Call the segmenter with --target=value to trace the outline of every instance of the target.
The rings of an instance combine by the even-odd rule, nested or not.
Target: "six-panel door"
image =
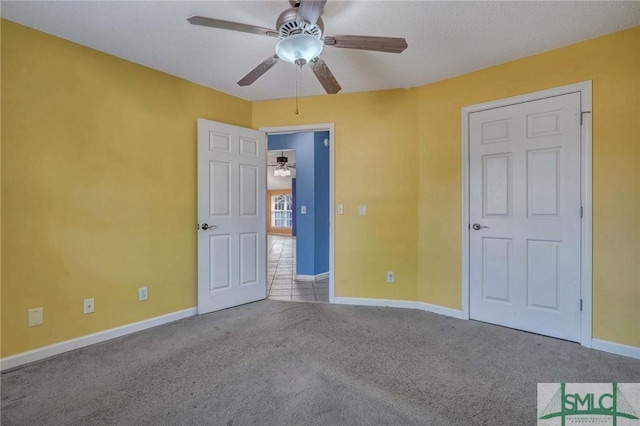
[[[580,94],[574,93],[470,114],[470,222],[477,225],[470,230],[470,318],[579,342],[580,333]]]
[[[263,132],[200,119],[198,124],[198,312],[205,313],[266,298],[266,164],[265,137]]]

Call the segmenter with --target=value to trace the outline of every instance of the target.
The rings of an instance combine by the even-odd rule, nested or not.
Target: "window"
[[[271,227],[276,228],[292,228],[292,198],[291,194],[278,194],[271,197]]]

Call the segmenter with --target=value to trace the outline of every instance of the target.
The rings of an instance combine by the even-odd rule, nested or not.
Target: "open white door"
[[[198,118],[198,313],[202,314],[266,298],[266,161],[265,136],[264,132]]]

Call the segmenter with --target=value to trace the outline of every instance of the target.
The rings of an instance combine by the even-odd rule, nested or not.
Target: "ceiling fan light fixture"
[[[291,176],[291,170],[288,168],[284,168],[276,167],[276,168],[274,171],[274,176],[279,177],[286,177]]]
[[[325,44],[317,37],[307,34],[294,34],[282,39],[276,46],[276,53],[279,58],[285,61],[301,66],[320,55]]]

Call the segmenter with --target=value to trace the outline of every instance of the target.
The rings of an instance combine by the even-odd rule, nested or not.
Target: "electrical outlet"
[[[28,327],[38,326],[43,324],[43,308],[41,307],[39,308],[29,309],[28,312]]]
[[[139,301],[144,301],[148,300],[149,297],[148,292],[148,288],[146,287],[142,287],[138,289],[138,293]]]
[[[83,313],[86,314],[92,313],[94,312],[95,308],[94,298],[83,299]]]
[[[387,274],[387,283],[393,283],[395,279],[395,275],[393,271],[388,271]]]

